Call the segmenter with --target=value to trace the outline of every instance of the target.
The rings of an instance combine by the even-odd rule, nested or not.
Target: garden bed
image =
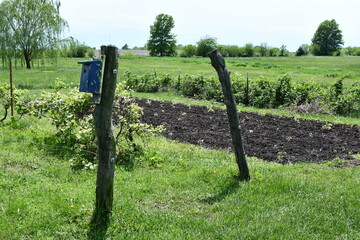
[[[240,112],[239,115],[242,131],[245,151],[248,156],[253,156],[268,161],[276,162],[284,164],[306,162],[317,162],[332,161],[337,158],[346,159],[348,162],[341,162],[340,166],[349,165],[360,165],[359,161],[353,158],[352,155],[360,153],[360,127],[349,125],[329,123],[325,122],[272,115],[268,114],[264,115],[248,112]],[[182,142],[200,145],[210,148],[219,149],[231,149],[232,145],[227,118],[225,110],[215,108],[211,109],[200,106],[192,106],[142,99],[136,99],[137,103],[144,109],[143,122],[156,126],[162,125],[167,129],[163,134],[166,138]]]

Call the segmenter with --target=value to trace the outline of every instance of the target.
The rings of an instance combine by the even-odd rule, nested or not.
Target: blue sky
[[[172,31],[176,36],[178,44],[194,44],[205,36],[216,37],[219,44],[228,45],[232,44],[240,46],[250,43],[257,45],[264,43],[272,47],[279,47],[284,44],[291,51],[296,51],[299,46],[305,43],[310,44],[314,34],[321,21],[335,19],[342,31],[345,46],[360,46],[360,0],[354,0],[228,0],[183,0],[179,1],[165,0],[100,0],[61,0],[60,15],[68,21],[69,27],[64,36],[71,36],[92,47],[98,48],[102,45],[113,44],[120,48],[126,43],[131,47],[138,46],[144,46],[148,40],[150,27],[158,14],[163,13],[171,15],[175,21],[175,27]]]

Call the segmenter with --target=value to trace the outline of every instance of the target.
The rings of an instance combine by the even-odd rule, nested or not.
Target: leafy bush
[[[11,106],[10,88],[10,84],[0,83],[0,108],[3,113],[3,117],[0,118],[0,122],[2,122],[6,120],[7,119],[9,110]],[[24,102],[27,101],[28,97],[28,91],[26,90],[20,90],[13,87],[13,99],[14,111],[18,113],[20,117],[28,112],[26,106],[25,108]]]
[[[89,47],[84,43],[80,43],[77,39],[75,39],[72,37],[70,37],[70,38],[63,40],[62,47],[62,55],[65,57],[81,58],[85,57],[88,51],[89,51],[89,55],[90,57],[94,56],[94,50]]]
[[[296,94],[293,90],[291,82],[291,79],[289,75],[284,76],[278,80],[275,90],[275,94],[273,104],[274,107],[284,106],[288,106],[293,104],[295,102]]]
[[[331,111],[336,114],[347,116],[359,116],[359,91],[359,85],[354,85],[344,91],[341,80],[349,76],[345,76],[340,80],[330,89],[323,87],[316,83],[309,81],[293,81],[289,75],[285,75],[276,80],[264,78],[247,81],[235,73],[232,76],[232,84],[236,103],[259,108],[268,108],[291,107],[304,105],[307,108],[311,107],[318,110]],[[186,97],[209,100],[219,101],[223,101],[223,96],[221,86],[217,78],[200,75],[196,76],[190,75],[186,75],[175,80],[168,75],[161,75],[147,74],[143,76],[132,76],[129,72],[126,82],[126,86],[137,91],[144,91],[151,92],[170,89],[174,90]]]
[[[343,88],[343,79],[345,78],[340,78],[330,89],[329,99],[330,103],[330,108],[335,114],[347,116],[352,116],[356,117],[360,116],[360,84],[353,84],[346,92]]]
[[[154,74],[148,73],[142,76],[138,76],[133,74],[130,72],[126,72],[126,83],[125,83],[127,88],[138,92],[158,92],[158,91],[166,89],[170,84],[172,82],[172,78],[167,74]]]
[[[46,144],[61,147],[54,152],[65,154],[64,147],[73,155],[72,161],[73,165],[78,168],[85,168],[94,165],[97,160],[96,156],[97,150],[96,135],[93,120],[91,113],[94,107],[90,94],[81,93],[76,89],[71,89],[65,94],[61,93],[62,83],[58,82],[54,92],[44,92],[38,100],[32,101],[27,104],[27,109],[30,114],[41,118],[45,117],[49,119],[56,129],[55,133],[44,140]],[[114,132],[116,136],[116,143],[118,146],[117,158],[119,163],[124,163],[123,157],[127,154],[141,153],[142,146],[136,143],[135,139],[136,135],[145,140],[147,134],[152,134],[161,131],[161,127],[155,128],[149,125],[140,123],[140,118],[142,115],[142,109],[135,104],[131,99],[119,97],[124,94],[123,87],[119,85],[113,111],[114,117]]]

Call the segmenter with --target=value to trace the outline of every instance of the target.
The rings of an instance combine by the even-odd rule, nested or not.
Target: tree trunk
[[[31,69],[31,54],[26,50],[23,51],[26,64],[26,68],[29,69]]]
[[[250,176],[245,154],[242,141],[240,125],[236,106],[235,99],[232,88],[230,78],[230,74],[225,65],[225,61],[223,57],[218,50],[214,50],[208,54],[211,60],[211,64],[216,70],[218,74],[224,96],[225,103],[227,108],[228,119],[230,127],[230,131],[234,148],[236,159],[237,164],[240,172],[239,176],[240,180],[250,180]]]
[[[96,104],[93,114],[95,123],[95,127],[98,140],[99,161],[96,185],[96,200],[95,213],[97,222],[107,217],[111,212],[113,203],[114,166],[115,168],[116,148],[115,137],[113,132],[112,119],[112,115],[113,103],[115,94],[117,73],[118,65],[117,48],[112,46],[102,46],[101,49],[102,53],[106,56],[105,61],[100,104]]]

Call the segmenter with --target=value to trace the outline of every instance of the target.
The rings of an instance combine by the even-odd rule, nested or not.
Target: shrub
[[[284,106],[288,106],[294,103],[296,97],[292,87],[290,75],[286,75],[284,76],[278,80],[275,90],[275,94],[273,104],[274,107]]]
[[[251,105],[258,108],[270,108],[272,107],[272,103],[275,95],[275,90],[274,92],[273,84],[269,81],[265,79],[260,79],[260,80],[256,82],[252,82],[251,86],[250,97],[250,105]]]
[[[149,92],[147,93],[162,91],[166,90],[169,87],[173,80],[169,74],[158,74],[148,73],[142,76],[133,75],[130,71],[126,72],[126,79],[125,84],[126,88],[139,92]]]
[[[232,83],[235,99],[238,104],[242,104],[259,108],[274,108],[294,106],[306,106],[307,108],[315,104],[317,108],[325,111],[330,110],[335,114],[347,116],[359,116],[359,86],[355,85],[345,91],[343,88],[342,81],[346,76],[339,80],[334,86],[329,89],[323,87],[313,82],[299,82],[293,81],[289,75],[285,75],[276,80],[261,78],[258,80],[251,80],[248,82],[235,73],[232,76]],[[209,100],[213,100],[221,102],[224,100],[220,83],[217,78],[200,75],[196,76],[186,75],[182,77],[180,76],[176,81],[168,75],[161,75],[147,74],[143,76],[132,76],[128,72],[126,86],[137,91],[153,91],[173,89],[186,97]]]
[[[345,92],[343,88],[343,77],[339,80],[331,87],[329,96],[330,102],[330,110],[336,114],[346,116],[352,116],[356,117],[360,116],[360,84],[354,84]]]
[[[76,89],[72,89],[66,94],[61,93],[59,88],[55,88],[55,92],[44,92],[41,96],[39,100],[33,101],[27,104],[28,111],[31,115],[48,118],[56,130],[54,134],[44,139],[45,143],[49,145],[60,146],[62,147],[54,150],[55,153],[65,154],[64,147],[73,155],[72,164],[78,168],[84,168],[90,164],[95,164],[97,160],[96,156],[97,150],[96,137],[93,119],[91,113],[94,107],[91,98],[91,94],[81,93]],[[116,100],[114,103],[114,132],[116,136],[116,143],[118,146],[117,158],[119,163],[122,162],[122,157],[126,153],[131,154],[137,152],[143,147],[135,142],[135,136],[139,136],[140,139],[145,139],[146,135],[159,132],[162,128],[153,128],[152,126],[139,122],[142,115],[142,109],[135,104],[131,99],[119,97],[125,93],[121,85],[118,85]]]
[[[2,122],[6,120],[7,119],[9,110],[11,106],[10,88],[9,84],[0,83],[0,108],[3,113],[3,117],[0,117],[0,122]],[[25,114],[29,112],[28,111],[24,103],[24,102],[28,101],[28,91],[26,90],[20,90],[13,87],[13,99],[14,111],[18,113],[20,117]]]
[[[201,94],[203,90],[201,89],[204,87],[205,83],[203,76],[198,76],[196,77],[188,75],[186,75],[181,79],[180,83],[179,90],[182,95],[186,97],[189,97],[198,98]]]

